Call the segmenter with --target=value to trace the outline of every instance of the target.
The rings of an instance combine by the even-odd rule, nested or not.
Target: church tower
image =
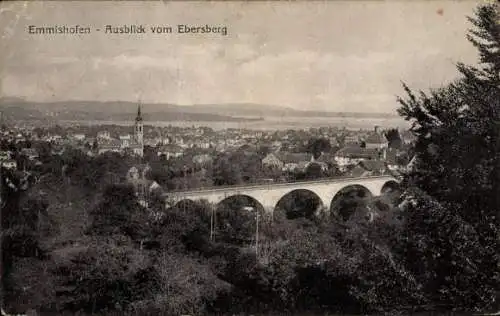
[[[135,140],[140,147],[142,152],[144,147],[143,136],[143,121],[141,113],[141,108],[139,103],[138,108],[137,115],[135,121],[135,127],[134,132],[135,136]]]

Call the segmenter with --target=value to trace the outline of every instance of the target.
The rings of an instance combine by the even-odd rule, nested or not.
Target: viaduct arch
[[[287,217],[291,218],[310,215],[311,214],[294,214],[294,211],[300,212],[300,210],[293,210],[293,206],[298,209],[305,205],[316,212],[324,208],[333,215],[345,218],[350,214],[343,214],[341,209],[349,207],[349,200],[362,200],[381,195],[397,189],[399,185],[398,180],[391,176],[371,176],[373,177],[331,179],[290,183],[284,183],[261,185],[233,186],[192,191],[177,191],[166,193],[164,197],[167,208],[189,201],[205,200],[219,209],[229,205],[231,209],[244,210],[246,206],[253,208],[264,214],[272,215],[275,211],[284,211],[288,213]],[[334,214],[335,209],[339,209],[339,214]]]

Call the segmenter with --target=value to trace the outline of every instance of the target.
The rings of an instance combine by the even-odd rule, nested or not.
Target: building
[[[377,160],[381,158],[381,154],[378,149],[370,148],[365,148],[354,146],[348,147],[343,148],[336,153],[334,157],[335,161],[341,169],[349,165],[356,165],[360,162],[364,160]]]
[[[388,148],[388,141],[384,135],[376,132],[369,135],[364,139],[365,147],[369,149],[384,149]]]
[[[344,138],[344,145],[347,146],[359,145],[359,136],[357,135],[346,135]]]
[[[72,138],[78,141],[84,141],[86,137],[86,135],[85,134],[77,133],[79,134],[74,134],[73,133]]]
[[[110,132],[108,131],[99,131],[97,134],[97,138],[100,139],[110,140],[111,138]]]
[[[129,146],[133,153],[139,156],[143,157],[144,153],[144,140],[143,119],[141,113],[141,108],[139,104],[137,114],[135,121],[134,130],[134,139],[130,144],[130,146]]]
[[[111,139],[111,140],[102,141],[102,139],[99,143],[98,148],[98,155],[103,154],[107,152],[111,152],[122,153],[123,151],[121,146],[121,142],[115,139]]]
[[[275,153],[269,153],[269,154],[265,156],[262,160],[262,164],[264,168],[265,167],[271,169],[282,169],[284,165],[283,161],[280,160]]]
[[[120,139],[112,139],[108,131],[99,132],[98,135],[98,153],[102,154],[106,152],[116,152],[120,153],[129,151],[135,155],[143,157],[144,153],[144,140],[143,121],[141,113],[141,108],[139,104],[134,126],[134,137],[132,138],[126,135],[120,136]]]
[[[122,144],[122,147],[125,148],[129,147],[130,143],[130,142],[132,138],[130,134],[125,134],[127,135],[120,135],[119,138]]]
[[[325,171],[329,170],[332,167],[336,164],[334,155],[326,153],[322,153],[321,156],[316,159],[314,159],[314,162],[320,165],[322,170]]]
[[[130,168],[126,175],[126,181],[133,186],[136,195],[140,204],[147,207],[151,198],[151,196],[155,190],[161,190],[161,188],[157,182],[153,180],[149,179],[148,175],[151,171],[151,167],[147,164],[139,164]]]
[[[165,145],[157,147],[157,155],[160,156],[165,156],[167,160],[183,156],[183,152],[184,152],[183,148],[177,145],[173,144],[168,144],[170,145]]]
[[[414,133],[408,130],[404,130],[400,135],[401,135],[402,140],[405,145],[408,145],[414,143],[416,140],[417,139]]]
[[[314,159],[311,154],[307,153],[294,153],[282,151],[282,152],[271,153],[265,156],[262,160],[262,166],[271,169],[279,169],[283,171],[304,171],[312,161],[314,163]],[[321,165],[322,169],[326,169],[328,167],[320,161],[318,164]]]

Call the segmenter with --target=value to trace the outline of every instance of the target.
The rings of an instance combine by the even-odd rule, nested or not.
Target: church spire
[[[141,110],[141,106],[139,103],[138,107],[136,121],[142,121]]]
[[[143,119],[141,113],[141,107],[139,103],[137,112],[137,116],[135,120],[135,126],[134,130],[135,134],[135,140],[139,146],[137,154],[138,153],[141,157],[143,156],[144,140]]]

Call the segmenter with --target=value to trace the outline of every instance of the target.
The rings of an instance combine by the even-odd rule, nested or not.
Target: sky
[[[402,95],[401,81],[416,89],[437,88],[458,77],[456,62],[476,63],[478,53],[464,37],[470,25],[465,16],[472,16],[479,1],[371,1],[257,2],[89,2],[81,1],[59,2],[32,2],[16,1],[0,3],[0,97],[20,97],[33,101],[95,100],[100,101],[116,100],[180,104],[253,103],[284,106],[296,109],[360,112],[393,112],[398,106],[395,96]],[[91,34],[29,34],[28,26],[73,26],[78,25],[91,27]],[[195,25],[226,26],[228,34],[175,34],[178,24]],[[104,34],[105,25],[119,26],[132,24],[145,26],[149,33],[132,35]],[[173,26],[173,34],[151,34],[149,26]]]

